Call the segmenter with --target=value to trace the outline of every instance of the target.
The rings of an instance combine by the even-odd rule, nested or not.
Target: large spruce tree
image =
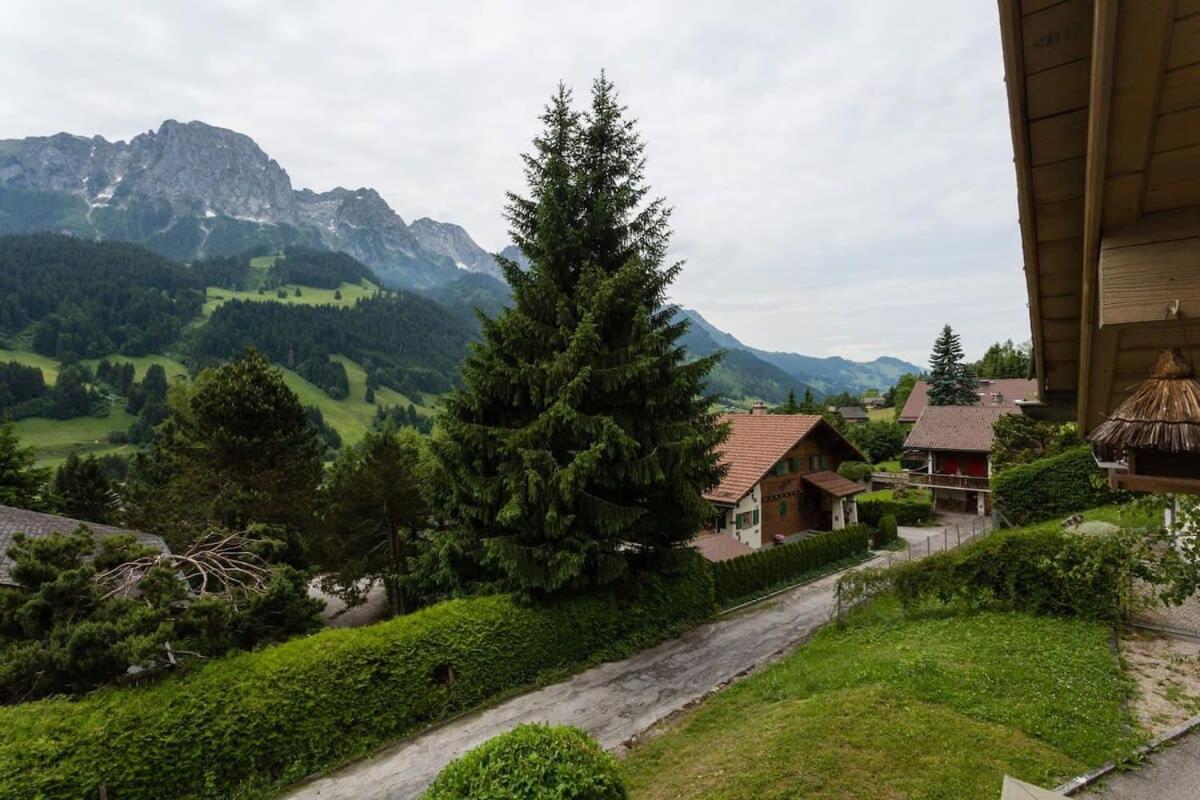
[[[949,325],[945,325],[935,342],[930,360],[930,371],[928,379],[928,401],[930,405],[938,406],[947,405],[972,405],[978,402],[977,387],[978,381],[974,373],[963,361],[963,351],[959,337]]]
[[[502,266],[513,291],[513,306],[493,320],[483,319],[483,337],[463,364],[464,388],[449,397],[432,445],[442,474],[443,509],[479,546],[482,559],[513,588],[534,596],[569,587],[607,584],[660,560],[655,557],[691,538],[712,511],[701,494],[722,475],[714,451],[724,434],[704,395],[704,380],[715,359],[688,360],[679,340],[687,325],[666,302],[666,291],[682,265],[664,263],[669,237],[669,210],[661,199],[647,200],[642,142],[604,75],[593,83],[591,108],[583,115],[573,110],[571,92],[561,85],[541,117],[545,128],[524,160],[528,195],[510,194],[507,214],[513,239],[531,261],[527,272],[508,262]]]

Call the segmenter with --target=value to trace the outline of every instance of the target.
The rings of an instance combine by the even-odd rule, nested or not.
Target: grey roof
[[[848,406],[837,409],[844,419],[869,419],[869,416],[865,410],[858,406]]]
[[[166,552],[170,552],[165,542],[160,536],[77,520],[69,518],[0,505],[0,585],[16,585],[10,574],[12,562],[7,553],[15,533],[23,533],[30,537],[48,536],[54,532],[71,533],[80,525],[86,525],[97,539],[120,534],[132,534],[140,544]]]

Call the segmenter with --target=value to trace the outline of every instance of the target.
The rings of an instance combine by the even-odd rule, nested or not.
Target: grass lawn
[[[24,350],[8,349],[0,348],[0,362],[16,361],[21,364],[42,369],[43,379],[48,385],[53,385],[56,380],[60,369],[58,361],[53,358]]]
[[[856,501],[873,500],[891,501],[895,499],[893,490],[889,489],[885,489],[867,493],[863,493],[856,496]],[[932,496],[929,490],[913,488],[909,490],[909,497],[913,500],[923,502],[931,502]]]
[[[365,370],[355,362],[340,356],[331,357],[343,364],[347,373],[350,389],[348,397],[340,400],[333,399],[320,388],[310,383],[292,370],[283,369],[285,382],[299,397],[302,405],[311,405],[319,407],[325,419],[339,434],[347,445],[357,443],[372,426],[377,406],[407,406],[413,401],[406,396],[389,388],[382,387],[376,391],[376,404],[365,402],[366,376]],[[436,400],[426,397],[421,404],[414,404],[419,413],[431,416],[436,406],[429,404]]]
[[[881,408],[877,409],[867,409],[868,416],[871,421],[894,421],[895,417],[895,410],[892,408]]]
[[[72,451],[97,455],[103,455],[133,448],[129,445],[115,445],[108,442],[107,437],[110,432],[127,430],[135,418],[124,410],[123,401],[114,406],[107,417],[80,417],[67,420],[58,420],[41,417],[35,417],[19,420],[14,423],[14,429],[23,445],[32,445],[36,448],[39,464],[46,466],[56,466],[64,461]]]
[[[634,800],[701,798],[708,800],[771,800],[777,798],[891,800],[898,798],[997,798],[1003,773],[1046,786],[1122,755],[1138,743],[1122,704],[1130,689],[1109,646],[1109,628],[1094,623],[1000,612],[904,616],[894,601],[882,599],[852,615],[844,628],[827,627],[791,655],[709,699],[660,736],[636,745],[621,765]]]
[[[874,470],[882,472],[891,472],[898,473],[903,471],[902,467],[899,460],[895,460],[891,461],[884,461],[874,465]]]
[[[236,291],[221,287],[211,286],[206,289],[206,299],[202,312],[202,319],[207,319],[215,309],[225,302],[234,299],[254,301],[274,301],[282,303],[310,305],[331,305],[352,306],[358,299],[373,297],[378,288],[372,284],[366,281],[363,285],[347,283],[342,283],[338,290],[316,288],[304,286],[300,287],[301,297],[294,296],[296,285],[288,285],[284,287],[287,293],[287,297],[278,297],[273,289],[260,294],[255,290]],[[335,298],[335,291],[341,292],[341,299]]]

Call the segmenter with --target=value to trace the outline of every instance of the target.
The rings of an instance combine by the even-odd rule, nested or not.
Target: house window
[[[816,453],[811,455],[810,456],[810,470],[815,471],[824,470],[826,467],[826,461],[824,453]]]
[[[798,460],[794,458],[787,458],[789,472],[794,472],[798,471]]]
[[[774,470],[774,474],[777,476],[785,475],[793,471],[792,459],[783,459],[776,463]]]
[[[740,530],[751,527],[757,522],[756,516],[758,512],[743,512],[736,515],[736,529]]]
[[[788,504],[786,500],[781,500],[779,507],[779,516],[782,518],[786,518],[788,514]]]

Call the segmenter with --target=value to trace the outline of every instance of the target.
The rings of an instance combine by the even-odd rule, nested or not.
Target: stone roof
[[[0,505],[0,585],[15,585],[10,573],[12,562],[7,553],[15,533],[23,533],[30,537],[48,536],[56,532],[67,534],[74,532],[79,525],[86,525],[97,539],[120,534],[132,534],[140,544],[166,552],[169,548],[160,536],[122,529],[110,526],[81,521],[69,518]]]
[[[990,452],[993,439],[993,426],[996,420],[1008,414],[1019,413],[1016,408],[997,406],[928,406],[923,411],[904,443],[905,449],[974,452]]]
[[[977,390],[982,407],[991,407],[1016,408],[1017,401],[1037,398],[1037,381],[1032,379],[982,379]],[[899,422],[915,423],[928,403],[928,381],[918,380],[914,387],[898,417]]]

